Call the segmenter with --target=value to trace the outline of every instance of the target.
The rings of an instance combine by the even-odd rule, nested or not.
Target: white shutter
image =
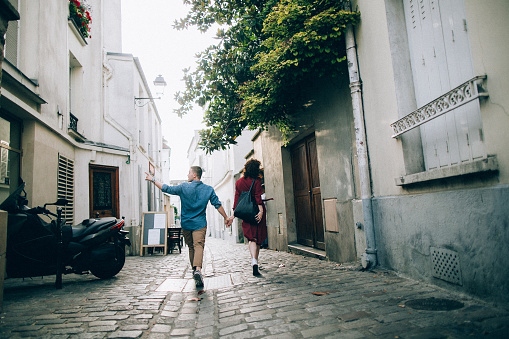
[[[460,84],[473,77],[472,61],[467,33],[463,0],[449,0],[445,1],[429,0],[405,0],[404,4],[416,97],[418,108],[423,106],[444,94]],[[453,165],[480,157],[486,156],[482,142],[482,135],[479,104],[475,101],[421,125],[421,133],[424,158],[427,170]]]
[[[443,29],[444,41],[447,53],[448,69],[452,89],[474,76],[474,72],[469,40],[468,35],[468,28],[463,0],[449,0],[440,2],[440,8],[442,19],[444,23]],[[461,162],[470,161],[474,159],[486,157],[486,153],[484,147],[482,137],[482,122],[480,116],[480,109],[478,101],[474,101],[460,107],[453,112],[456,120],[456,132]]]

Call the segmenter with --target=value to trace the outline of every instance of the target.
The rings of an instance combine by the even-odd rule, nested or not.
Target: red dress
[[[266,209],[261,197],[262,192],[261,181],[260,179],[257,179],[253,186],[252,193],[255,200],[258,205],[262,205],[263,209],[263,215],[261,221],[257,224],[251,224],[247,222],[242,221],[242,226],[244,237],[250,241],[254,241],[260,246],[267,237],[266,213]],[[233,209],[235,209],[236,206],[241,193],[241,192],[245,191],[249,191],[250,187],[252,183],[253,179],[248,177],[242,177],[238,179],[235,185],[235,197]]]

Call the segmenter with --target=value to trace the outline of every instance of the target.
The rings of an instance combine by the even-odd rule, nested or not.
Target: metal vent
[[[458,253],[450,250],[438,248],[431,247],[432,269],[432,275],[437,278],[450,282],[455,284],[462,285],[462,282],[460,266],[460,262]]]

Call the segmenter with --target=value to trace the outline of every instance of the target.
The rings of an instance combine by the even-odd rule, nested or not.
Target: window
[[[6,199],[19,185],[18,181],[21,171],[20,172],[21,158],[21,124],[18,120],[10,119],[9,118],[0,116],[0,202]]]
[[[18,25],[19,25],[18,21],[10,21],[8,24],[8,28],[5,37],[5,59],[9,61],[13,65],[17,68],[18,48]],[[17,10],[19,9],[18,0],[9,0],[12,6]]]
[[[69,51],[69,110],[68,125],[69,129],[77,133],[79,128],[78,123],[83,107],[83,70],[82,66],[76,57]]]
[[[59,153],[58,160],[57,199],[66,199],[70,202],[68,205],[63,207],[62,217],[68,222],[73,222],[74,218],[74,161],[63,156]]]
[[[467,81],[474,79],[473,64],[470,49],[465,11],[463,0],[405,0],[404,5],[407,31],[409,40],[411,61],[417,103],[417,107],[422,107],[435,101],[439,103],[438,99]],[[487,157],[484,145],[479,100],[472,100],[420,125],[425,168],[429,170],[451,166]]]

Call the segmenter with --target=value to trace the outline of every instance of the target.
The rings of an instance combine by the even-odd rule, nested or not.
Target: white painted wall
[[[157,176],[162,178],[164,166],[168,170],[168,151],[163,151],[162,142],[161,119],[154,103],[146,100],[136,107],[134,97],[151,97],[150,89],[144,75],[140,60],[127,53],[122,53],[121,34],[120,0],[90,0],[92,23],[91,38],[83,40],[68,23],[68,1],[46,1],[43,6],[34,6],[32,1],[20,0],[20,11],[17,70],[11,72],[19,83],[33,78],[37,86],[27,83],[30,89],[41,97],[46,103],[38,106],[22,93],[2,91],[10,114],[24,121],[23,141],[22,176],[27,183],[28,198],[31,205],[41,204],[56,200],[57,160],[59,153],[74,161],[75,207],[75,223],[89,217],[89,164],[119,167],[119,192],[120,216],[126,216],[126,225],[139,226],[142,212],[148,210],[148,186],[144,179],[150,163],[154,164]],[[78,143],[68,131],[70,110],[78,119],[78,131],[86,141]],[[155,191],[154,209],[162,209],[162,195]],[[46,21],[40,18],[53,18]]]

